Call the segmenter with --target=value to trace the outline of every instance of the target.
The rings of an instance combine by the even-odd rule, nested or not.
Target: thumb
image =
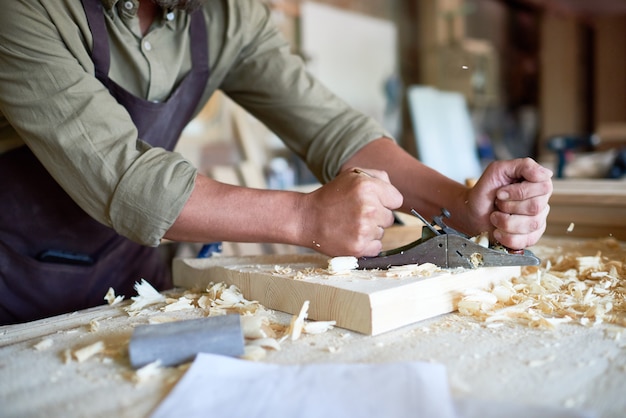
[[[394,210],[402,206],[403,200],[403,196],[391,182],[386,171],[382,171],[373,169],[369,169],[365,170],[357,167],[352,169],[352,172],[358,175],[364,175],[378,182],[380,192],[378,196],[381,204],[387,209]]]

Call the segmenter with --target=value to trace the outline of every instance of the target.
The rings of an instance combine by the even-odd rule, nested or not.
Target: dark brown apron
[[[4,179],[0,188],[0,324],[22,322],[102,304],[109,286],[128,297],[134,294],[133,284],[143,278],[160,290],[172,287],[169,269],[157,249],[135,243],[89,217],[52,178],[28,148],[25,146],[0,155],[0,179]],[[139,137],[153,146],[172,150],[185,126],[191,119],[199,103],[209,77],[207,32],[202,12],[197,10],[190,17],[192,68],[166,102],[157,103],[151,102],[132,95],[108,78],[110,59],[108,39],[101,0],[82,0],[94,41],[92,57],[96,70],[96,76],[128,111],[139,132]]]

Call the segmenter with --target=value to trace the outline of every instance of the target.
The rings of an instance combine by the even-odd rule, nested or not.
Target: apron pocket
[[[113,288],[116,293],[129,297],[135,294],[132,286],[143,277],[160,290],[169,284],[169,271],[164,271],[164,266],[156,249],[139,245],[120,236],[106,246],[92,265],[62,263],[60,258],[54,262],[42,261],[19,253],[0,241],[0,320],[2,324],[28,321],[104,304],[104,297],[109,287]]]

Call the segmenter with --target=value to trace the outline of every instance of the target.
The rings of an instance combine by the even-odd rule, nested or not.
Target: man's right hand
[[[352,168],[342,172],[333,180],[315,191],[305,195],[304,199],[301,244],[328,255],[335,256],[347,255],[358,256],[376,256],[382,249],[381,241],[385,229],[394,223],[393,211],[401,206],[403,201],[402,195],[390,182],[386,172],[367,168]]]

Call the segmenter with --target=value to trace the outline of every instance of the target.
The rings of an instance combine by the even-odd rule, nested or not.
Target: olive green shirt
[[[57,182],[91,217],[142,244],[155,246],[177,218],[192,191],[197,170],[179,154],[151,146],[142,141],[127,112],[94,76],[94,66],[90,56],[92,37],[80,0],[10,0],[3,3],[0,15],[0,154],[26,143]],[[298,57],[290,54],[289,46],[272,23],[269,11],[259,0],[209,0],[203,8],[208,33],[210,77],[197,110],[201,109],[216,89],[220,89],[264,123],[304,160],[320,180],[327,181],[336,175],[342,163],[369,141],[388,134],[375,122],[350,108],[309,75]],[[189,16],[184,12],[162,13],[144,38],[141,34],[136,13],[139,0],[102,0],[111,51],[110,78],[135,95],[154,101],[166,100],[171,91],[190,69]]]

